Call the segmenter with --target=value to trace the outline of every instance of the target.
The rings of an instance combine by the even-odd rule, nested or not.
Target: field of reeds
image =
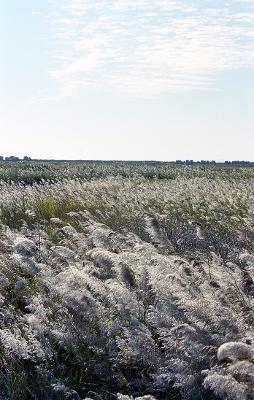
[[[163,163],[91,162],[75,163],[2,162],[0,169],[0,400],[120,399],[167,400],[254,400],[254,169],[217,166],[186,166]]]

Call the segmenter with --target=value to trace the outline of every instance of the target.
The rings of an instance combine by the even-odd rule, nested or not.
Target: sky
[[[30,156],[34,158],[124,160],[155,160],[166,161],[179,159],[236,160],[254,160],[254,0],[35,0],[0,0],[0,155]]]

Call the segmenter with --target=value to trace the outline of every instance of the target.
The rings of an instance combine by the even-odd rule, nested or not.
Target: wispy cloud
[[[59,85],[59,97],[72,96],[88,87],[98,90],[108,90],[133,96],[151,97],[172,91],[193,89],[198,90],[216,89],[221,71],[254,67],[254,0],[229,1],[219,0],[199,0],[191,2],[184,0],[53,0],[49,1],[52,38],[54,45],[54,60],[52,57],[52,67],[49,72],[51,78]]]

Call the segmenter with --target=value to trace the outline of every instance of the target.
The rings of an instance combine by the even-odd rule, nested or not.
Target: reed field
[[[115,399],[172,400],[254,400],[254,167],[228,167],[216,165],[185,166],[168,163],[122,162],[3,162],[0,165],[0,400],[9,400]]]

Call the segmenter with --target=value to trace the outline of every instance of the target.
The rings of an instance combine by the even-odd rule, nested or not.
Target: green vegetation
[[[180,177],[192,178],[197,177],[205,177],[212,179],[222,178],[227,180],[232,179],[252,179],[254,176],[254,167],[244,167],[228,166],[216,164],[206,165],[182,165],[172,163],[152,162],[126,162],[114,161],[102,162],[98,161],[72,162],[56,162],[52,163],[35,161],[29,162],[24,161],[20,162],[0,162],[0,180],[7,182],[31,184],[42,183],[46,181],[56,182],[68,178],[74,179],[75,178],[88,180],[111,177],[122,177],[126,178],[137,177],[143,177],[147,179],[164,179],[168,180]]]

